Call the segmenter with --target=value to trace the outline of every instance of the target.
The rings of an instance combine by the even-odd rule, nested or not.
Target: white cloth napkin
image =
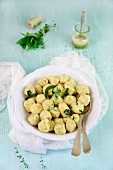
[[[20,145],[23,150],[30,151],[30,152],[46,154],[47,149],[57,150],[62,149],[72,148],[73,144],[73,140],[59,141],[55,141],[47,140],[30,133],[19,121],[16,115],[14,108],[14,97],[13,99],[16,89],[16,88],[19,83],[24,77],[26,74],[22,67],[21,67],[19,63],[0,63],[2,64],[0,65],[5,67],[10,66],[11,70],[11,72],[10,70],[12,76],[7,75],[3,81],[6,80],[7,76],[10,77],[10,83],[12,79],[12,82],[7,101],[7,103],[9,114],[9,118],[12,128],[9,134],[9,136],[12,140]],[[105,114],[107,110],[109,101],[108,98],[107,94],[98,75],[97,74],[94,67],[90,62],[88,59],[83,56],[81,56],[77,53],[72,51],[71,52],[67,52],[59,56],[60,57],[55,57],[51,60],[50,65],[54,65],[67,66],[73,69],[75,69],[79,70],[85,74],[95,83],[96,83],[98,88],[101,100],[101,111],[100,116],[96,124],[100,121]]]
[[[0,112],[6,105],[6,103],[8,94],[12,80],[12,75],[11,64],[10,63],[6,63],[2,62],[1,64],[0,62]]]

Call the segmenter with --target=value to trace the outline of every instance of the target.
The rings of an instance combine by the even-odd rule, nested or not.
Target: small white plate
[[[26,76],[20,83],[15,93],[14,99],[15,105],[14,103],[15,107],[16,114],[19,120],[23,125],[26,129],[27,129],[32,133],[46,139],[53,140],[64,140],[71,139],[75,138],[76,134],[76,132],[68,133],[64,135],[59,135],[51,133],[43,133],[38,130],[38,128],[32,126],[28,123],[27,119],[29,115],[30,114],[26,112],[23,106],[23,102],[25,97],[23,93],[23,89],[28,85],[35,84],[38,79],[41,78],[54,75],[57,76],[61,74],[66,74],[73,78],[77,81],[78,84],[87,84],[91,91],[92,105],[92,109],[90,114],[88,117],[86,126],[86,130],[88,131],[94,126],[98,119],[99,118],[101,105],[99,94],[96,86],[89,78],[82,73],[76,70],[76,71],[71,69],[67,67],[51,66],[45,66],[47,67],[40,68]]]

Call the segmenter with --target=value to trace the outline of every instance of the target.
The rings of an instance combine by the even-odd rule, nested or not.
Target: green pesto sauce
[[[72,38],[72,44],[77,48],[85,48],[88,44],[88,37],[84,34],[76,34],[78,35],[74,35]]]

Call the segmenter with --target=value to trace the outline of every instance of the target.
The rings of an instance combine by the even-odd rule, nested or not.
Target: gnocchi
[[[74,103],[70,106],[73,108],[71,108],[74,113],[82,114],[80,113],[82,113],[84,109],[84,105],[80,102],[76,102],[78,103]]]
[[[75,80],[71,78],[69,81],[70,85],[74,87],[75,89],[76,85],[76,81]]]
[[[85,107],[86,106],[90,103],[90,96],[85,94],[81,94],[79,98],[78,97],[78,101],[82,103]]]
[[[80,119],[79,114],[74,114],[71,116],[71,120],[72,118],[74,120],[76,124],[78,124]]]
[[[37,84],[34,86],[36,91],[38,94],[42,94],[43,92],[43,88],[38,84]]]
[[[64,102],[68,105],[72,105],[72,103],[76,102],[76,97],[71,95],[69,95],[65,97]]]
[[[59,103],[58,107],[60,112],[62,116],[63,117],[67,117],[66,111],[69,111],[70,113],[70,108],[68,107],[66,103],[62,102],[64,103]]]
[[[57,85],[59,82],[59,78],[55,76],[51,76],[47,78],[49,80],[50,84],[55,85]]]
[[[52,116],[50,112],[46,110],[43,110],[40,114],[40,118],[41,120],[46,119],[47,119],[51,120],[52,118]]]
[[[66,133],[65,124],[64,123],[60,124],[59,123],[55,124],[54,130],[56,134],[60,135],[64,135]]]
[[[35,87],[32,85],[30,85],[24,88],[24,93],[27,97],[28,95],[29,90],[33,95],[36,91],[35,92]]]
[[[60,116],[60,112],[58,108],[56,107],[54,107],[54,108],[50,110],[51,115],[55,118],[58,118]]]
[[[54,121],[55,123],[59,123],[62,124],[63,123],[63,119],[61,118],[55,118]]]
[[[34,113],[32,113],[28,118],[29,123],[33,126],[37,126],[39,122],[39,115]]]
[[[42,105],[39,103],[35,103],[31,105],[30,108],[31,113],[33,113],[37,114],[41,113],[41,112],[43,109]]]
[[[63,100],[59,95],[56,99],[56,96],[54,94],[52,97],[52,101],[53,100],[55,105],[59,105],[58,104],[63,102]]]
[[[38,125],[38,127],[41,132],[46,133],[50,131],[50,121],[48,119],[44,119],[40,121]]]
[[[50,124],[50,131],[49,129],[50,132],[54,131],[55,122],[53,121],[51,121]]]
[[[69,76],[65,74],[63,74],[59,76],[60,78],[60,83],[65,83],[69,80]]]
[[[70,83],[69,81],[64,84],[65,89],[69,89],[68,90],[69,95],[72,95],[76,93],[76,89],[75,88],[72,84],[73,83]]]
[[[89,94],[90,93],[89,90],[88,86],[81,84],[79,85],[77,85],[76,88],[78,94]]]
[[[42,104],[44,110],[50,110],[54,108],[54,104],[53,100],[46,99],[48,100],[45,100]]]
[[[28,117],[28,122],[33,126],[37,127],[40,132],[45,133],[54,133],[58,135],[64,135],[64,134],[73,132],[77,129],[80,119],[80,114],[84,113],[88,111],[90,105],[91,95],[90,90],[88,86],[84,84],[77,84],[77,82],[72,78],[65,74],[61,74],[63,75],[56,76],[52,76],[41,78],[33,85],[29,85],[24,88],[23,92],[25,96],[25,101],[24,99],[23,105],[26,111],[30,113]]]
[[[47,84],[48,84],[48,80],[46,78],[42,78],[38,80],[36,84],[38,84],[43,87],[44,86]]]
[[[75,120],[69,119],[66,121],[66,130],[69,132],[71,132],[75,131],[76,125],[77,124],[73,121]]]
[[[43,103],[46,99],[44,94],[38,94],[36,98],[36,102],[39,103]]]
[[[69,118],[70,120],[71,116],[67,116],[66,118],[63,118],[63,122],[66,123]]]
[[[25,109],[26,109],[27,112],[31,112],[30,108],[35,102],[34,98],[30,98],[27,100],[25,100],[23,104]]]

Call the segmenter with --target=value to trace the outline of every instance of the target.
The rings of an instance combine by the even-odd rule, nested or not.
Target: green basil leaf
[[[36,34],[34,33],[28,33],[28,32],[24,35],[27,37],[33,37],[37,38]]]
[[[24,45],[21,45],[24,50],[26,48],[26,44],[22,44]]]
[[[57,100],[60,95],[61,91],[58,87],[54,94],[54,95]]]
[[[21,33],[24,37],[22,38],[18,41],[16,43],[21,45],[24,50],[25,48],[28,52],[30,49],[35,49],[40,47],[41,48],[45,48],[44,40],[43,38],[44,34],[50,30],[50,28],[55,26],[55,24],[52,26],[51,26],[47,24],[45,24],[45,26],[36,33],[31,33],[27,32],[26,34]]]
[[[68,95],[68,91],[69,89],[67,87],[62,97],[63,98],[67,96]]]
[[[54,85],[50,85],[52,86],[48,86],[45,90],[45,97],[47,100],[48,96],[48,92],[49,90],[54,88],[56,86]]]
[[[25,45],[28,39],[28,37],[23,37],[25,38],[22,38],[18,41],[16,43],[21,45]]]
[[[28,97],[33,97],[37,96],[37,93],[32,93],[29,89],[27,92]]]

